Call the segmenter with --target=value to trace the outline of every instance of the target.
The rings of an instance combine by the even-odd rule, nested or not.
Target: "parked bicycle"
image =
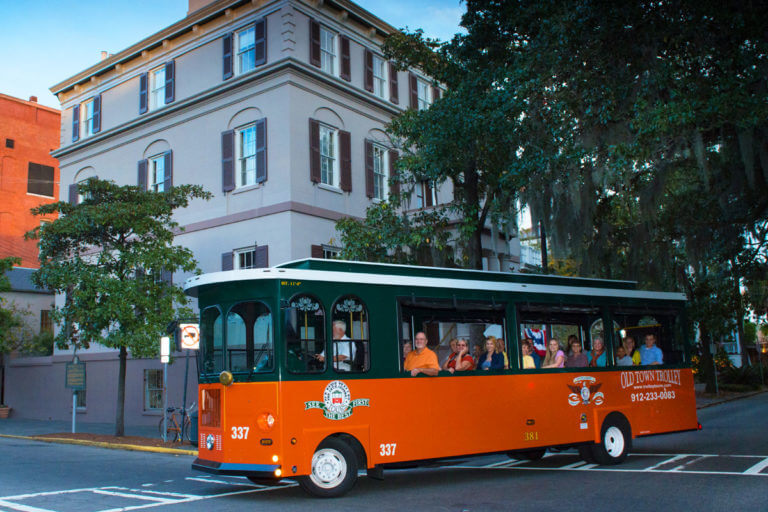
[[[191,441],[191,425],[190,416],[197,404],[193,403],[186,409],[179,407],[167,407],[166,412],[167,423],[166,426],[166,438],[168,441],[175,442]],[[163,437],[164,419],[166,418],[161,418],[158,428],[161,438]]]

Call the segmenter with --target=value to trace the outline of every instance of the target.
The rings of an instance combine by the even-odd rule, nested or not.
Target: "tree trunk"
[[[745,345],[744,322],[744,312],[743,299],[738,278],[735,278],[734,280],[737,303],[736,319],[737,323],[737,331],[740,351],[742,367],[746,368],[750,364],[747,349]]]
[[[710,393],[716,393],[715,378],[714,360],[710,349],[711,341],[709,333],[705,328],[699,326],[700,333],[701,353],[701,363],[702,379],[706,384],[705,392]]]
[[[464,184],[467,213],[471,212],[473,231],[466,243],[469,258],[467,262],[469,268],[482,270],[482,232],[484,225],[485,217],[482,213],[482,208],[480,204],[479,189],[479,176],[474,161],[469,161],[464,173],[465,177]]]
[[[117,402],[115,430],[115,436],[120,437],[124,436],[124,418],[125,396],[126,365],[127,363],[127,349],[123,345],[120,349],[119,358],[119,366]]]
[[[5,371],[5,357],[3,353],[0,353],[0,404],[5,404],[4,397],[4,393],[5,389],[4,385]]]

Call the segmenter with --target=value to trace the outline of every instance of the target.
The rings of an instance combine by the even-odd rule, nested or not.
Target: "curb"
[[[742,399],[747,398],[768,392],[768,390],[759,390],[745,394],[717,400],[710,403],[705,404],[701,405],[697,405],[697,410],[698,410],[733,401]]]
[[[48,437],[42,436],[27,436],[0,434],[0,438],[5,438],[18,439],[51,443],[80,445],[120,450],[136,451],[160,453],[179,455],[198,456],[198,450],[189,450],[159,447],[152,447],[136,445],[99,442],[73,439]]]

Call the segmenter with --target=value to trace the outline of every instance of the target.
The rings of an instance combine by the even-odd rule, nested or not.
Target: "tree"
[[[12,308],[7,305],[7,299],[0,297],[0,405],[4,404],[4,394],[5,388],[4,384],[5,370],[5,355],[19,348],[19,344],[13,333],[14,329],[18,328],[22,322],[20,317]],[[12,290],[6,272],[22,262],[20,258],[14,257],[0,258],[0,293]]]
[[[178,226],[171,216],[176,209],[186,207],[193,198],[209,199],[210,195],[197,185],[180,185],[160,193],[142,190],[135,186],[119,186],[111,182],[92,178],[78,185],[78,191],[84,199],[77,205],[61,202],[39,206],[32,210],[35,215],[59,213],[57,220],[27,233],[28,238],[39,239],[41,267],[32,277],[36,284],[64,296],[63,304],[54,309],[52,316],[60,327],[55,339],[60,348],[87,348],[92,342],[120,350],[116,408],[115,436],[124,436],[124,411],[126,363],[128,352],[135,358],[151,357],[157,354],[160,336],[165,334],[167,325],[177,316],[175,309],[183,307],[188,301],[182,290],[170,282],[169,277],[176,271],[199,272],[191,250],[173,245],[174,231]]]

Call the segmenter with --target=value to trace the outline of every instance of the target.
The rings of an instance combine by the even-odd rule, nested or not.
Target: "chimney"
[[[107,59],[111,55],[106,51],[101,51],[101,59],[102,61]]]
[[[33,95],[29,97],[29,102],[32,102],[37,103],[38,101],[38,97]]]

